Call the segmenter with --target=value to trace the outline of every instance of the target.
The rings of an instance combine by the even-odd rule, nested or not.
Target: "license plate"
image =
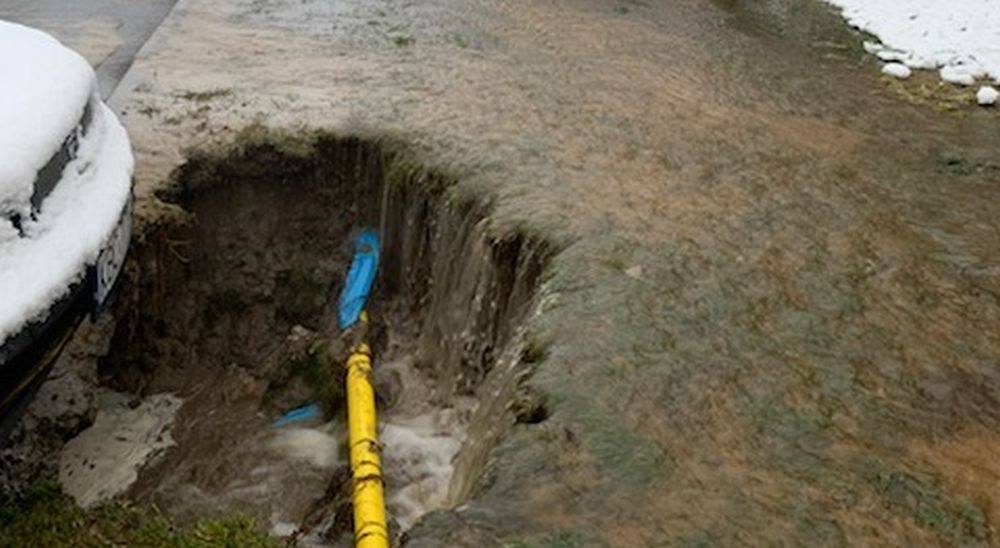
[[[118,223],[109,237],[99,255],[96,266],[96,275],[95,302],[96,310],[100,311],[112,289],[122,269],[131,238],[132,224],[132,199],[130,195]]]

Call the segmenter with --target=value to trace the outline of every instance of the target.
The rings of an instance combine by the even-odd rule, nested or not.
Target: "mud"
[[[97,323],[85,322],[79,327],[54,365],[34,397],[27,405],[24,413],[0,448],[0,489],[19,492],[36,480],[55,480],[58,476],[59,455],[65,443],[92,425],[100,410],[100,389],[97,361],[107,353],[115,323],[109,315],[104,315]]]

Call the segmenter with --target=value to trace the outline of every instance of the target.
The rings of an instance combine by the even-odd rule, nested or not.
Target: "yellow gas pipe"
[[[377,433],[377,424],[374,391],[371,381],[372,366],[370,346],[365,342],[360,342],[347,360],[346,390],[347,394],[350,457],[353,481],[353,499],[355,546],[359,548],[387,548],[389,544],[383,493],[383,482]],[[367,325],[367,314],[362,311],[361,322]]]

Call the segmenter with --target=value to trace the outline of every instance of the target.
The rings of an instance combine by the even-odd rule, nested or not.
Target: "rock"
[[[901,79],[906,79],[910,77],[912,73],[911,69],[907,66],[901,63],[888,63],[882,67],[882,73],[891,76]]]
[[[642,265],[635,265],[625,270],[625,274],[630,277],[634,279],[641,279],[643,275],[643,269]]]
[[[40,478],[54,477],[56,473],[56,455],[67,441],[91,426],[96,418],[99,404],[98,399],[97,359],[106,353],[113,329],[113,322],[108,314],[95,324],[87,321],[81,324],[27,407],[23,415],[0,449],[0,488],[17,490]]]
[[[279,413],[294,409],[311,402],[315,396],[315,392],[303,378],[296,376],[289,379],[283,383],[273,383],[269,385],[266,399],[274,410]]]
[[[337,407],[343,398],[343,384],[338,375],[343,372],[343,364],[347,357],[347,345],[341,337],[325,338],[310,330],[298,325],[291,329],[281,348],[271,356],[262,372],[267,384],[262,405],[269,413],[280,414],[309,403],[318,403],[328,412]]]
[[[372,374],[374,388],[379,409],[383,412],[392,408],[398,401],[403,389],[402,377],[398,371],[392,369],[380,368],[376,365]]]
[[[96,386],[85,382],[77,373],[70,371],[49,379],[40,388],[27,413],[37,429],[45,430],[37,433],[67,439],[77,434],[92,424],[97,413],[96,396]]]
[[[296,325],[291,328],[289,336],[287,337],[287,341],[293,346],[304,342],[307,346],[312,341],[316,333],[300,325]]]
[[[1000,91],[991,86],[982,86],[978,91],[976,96],[978,104],[982,106],[994,106],[1000,98]]]

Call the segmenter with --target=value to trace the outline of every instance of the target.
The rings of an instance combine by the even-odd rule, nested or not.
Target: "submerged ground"
[[[289,130],[313,128],[393,143],[424,168],[455,180],[454,195],[489,205],[489,230],[499,238],[518,232],[553,248],[525,335],[538,351],[521,383],[546,412],[508,428],[489,449],[487,464],[460,490],[458,507],[433,512],[408,533],[411,545],[506,545],[925,544],[996,544],[1000,517],[1000,325],[999,116],[990,110],[939,110],[885,84],[853,34],[826,4],[807,0],[657,2],[448,0],[422,2],[181,0],[111,98],[131,133],[137,156],[136,190],[140,232],[175,214],[176,208],[156,198],[190,148],[226,142],[251,123]]]

